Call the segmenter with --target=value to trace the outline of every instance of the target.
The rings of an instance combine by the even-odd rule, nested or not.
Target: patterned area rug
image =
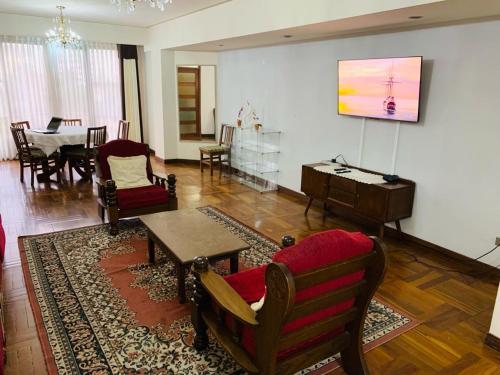
[[[181,305],[177,303],[175,270],[172,263],[157,248],[155,265],[148,264],[146,230],[138,220],[121,221],[119,236],[109,236],[107,224],[21,238],[19,241],[26,283],[48,369],[49,374],[177,374],[182,375],[205,374],[242,374],[241,370],[212,337],[208,351],[199,354],[193,347],[193,331],[190,321],[189,304]],[[374,299],[370,306],[365,328],[364,342],[366,351],[415,326],[416,322],[406,314],[396,310],[380,300]],[[269,262],[279,247],[273,242],[213,207],[204,207],[199,210],[225,227],[248,243],[252,247],[240,254],[241,267],[245,268]],[[324,374],[339,366],[335,358],[331,358],[301,372],[301,374]],[[217,266],[218,272],[226,272],[227,264]]]

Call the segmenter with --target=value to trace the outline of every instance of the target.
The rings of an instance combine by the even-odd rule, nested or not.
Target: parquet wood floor
[[[390,249],[390,264],[388,273],[378,294],[394,305],[411,313],[423,323],[408,332],[369,352],[366,356],[372,374],[500,374],[500,354],[482,343],[488,330],[497,289],[498,281],[487,276],[473,277],[445,271],[414,262],[403,250],[416,255],[427,263],[441,267],[467,269],[453,260],[436,254],[431,250],[402,240],[386,239]],[[0,211],[4,220],[8,239],[3,283],[6,305],[7,357],[6,374],[46,374],[45,366],[24,284],[17,245],[17,236],[72,228],[99,223],[95,198],[95,188],[88,183],[77,182],[74,186],[36,185],[34,190],[19,182],[18,163],[3,161],[0,165]],[[335,216],[324,218],[320,210],[313,207],[307,217],[303,216],[304,204],[294,197],[283,193],[260,194],[227,178],[210,177],[208,173],[201,175],[196,165],[168,165],[168,173],[177,173],[179,208],[196,207],[206,205],[216,206],[244,223],[278,241],[283,234],[292,234],[299,240],[311,233],[331,228],[371,231],[356,224]],[[163,164],[155,163],[155,170],[167,170]],[[343,374],[339,368],[334,374]]]

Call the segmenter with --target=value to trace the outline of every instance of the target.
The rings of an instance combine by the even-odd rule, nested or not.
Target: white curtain
[[[15,157],[16,153],[10,130],[10,123],[20,121],[28,120],[33,127],[39,127],[47,124],[50,118],[51,106],[46,65],[46,52],[42,39],[38,38],[16,37],[0,37],[0,160],[11,159]]]
[[[137,142],[141,142],[140,118],[139,105],[139,99],[137,79],[136,60],[134,59],[124,59],[123,62],[124,87],[125,101],[126,119],[130,122],[129,135],[129,139]]]
[[[118,123],[122,116],[121,107],[119,60],[117,46],[112,44],[84,42],[77,48],[63,48],[59,46],[47,45],[43,38],[17,37],[0,37],[0,160],[11,159],[16,155],[9,127],[11,122],[28,120],[33,128],[45,127],[53,115],[65,118],[81,118],[84,126],[107,126],[109,139],[116,139]]]

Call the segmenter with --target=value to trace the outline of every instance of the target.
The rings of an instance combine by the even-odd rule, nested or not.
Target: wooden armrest
[[[101,186],[106,186],[106,182],[107,180],[101,177],[96,177],[96,183]]]
[[[220,307],[231,314],[237,319],[246,324],[253,326],[257,326],[256,314],[245,301],[221,276],[209,269],[206,272],[200,273],[200,280],[205,289]]]
[[[153,171],[153,176],[159,178],[167,180],[167,175],[164,174],[160,172],[157,172]]]

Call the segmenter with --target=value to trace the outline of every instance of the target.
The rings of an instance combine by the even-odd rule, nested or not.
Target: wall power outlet
[[[498,246],[500,246],[500,237],[496,237],[495,245]]]

